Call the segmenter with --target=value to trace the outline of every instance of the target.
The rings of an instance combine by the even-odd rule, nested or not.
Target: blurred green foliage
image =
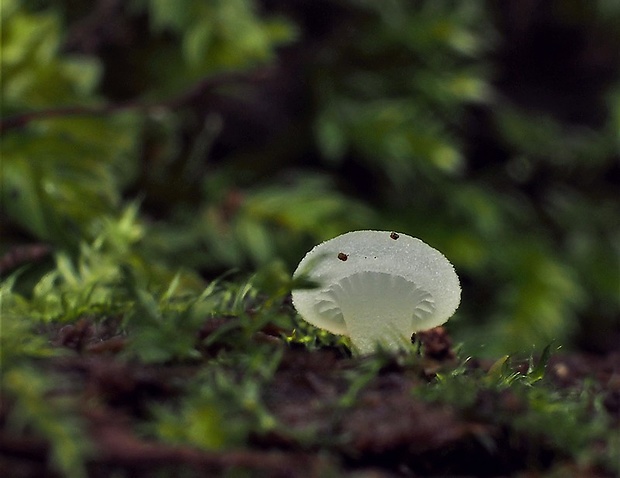
[[[92,453],[86,431],[80,418],[74,412],[76,399],[60,396],[50,397],[50,391],[59,384],[56,377],[44,374],[32,367],[26,366],[12,367],[4,373],[2,379],[2,392],[14,407],[6,425],[10,429],[18,436],[35,432],[51,444],[50,459],[52,465],[55,469],[77,478],[86,477],[85,459]]]
[[[130,11],[134,14],[148,13],[153,44],[148,47],[148,54],[145,59],[146,86],[156,94],[174,94],[213,74],[221,71],[245,69],[259,65],[274,58],[274,45],[289,41],[294,35],[293,25],[281,18],[262,18],[258,16],[256,4],[251,0],[214,1],[184,0],[173,2],[162,0],[136,0],[131,2]],[[166,36],[172,36],[174,41],[169,42],[164,40]]]
[[[272,431],[278,423],[264,405],[262,396],[280,362],[282,353],[264,350],[258,347],[251,352],[233,356],[225,360],[215,361],[194,377],[183,402],[175,404],[171,407],[156,406],[154,412],[158,419],[149,432],[166,442],[178,444],[189,444],[202,449],[215,450],[240,446],[247,441],[250,432],[261,434]],[[239,369],[244,372],[240,378]]]
[[[158,309],[157,296],[177,277],[179,295],[197,292],[209,280],[232,269],[248,272],[277,263],[290,273],[304,253],[317,242],[356,228],[396,229],[419,237],[448,255],[463,280],[463,304],[450,326],[469,352],[493,354],[525,349],[551,341],[594,348],[618,327],[620,264],[617,185],[604,176],[616,174],[620,137],[617,74],[590,96],[609,100],[596,125],[521,105],[498,86],[502,49],[508,49],[498,7],[467,1],[374,2],[361,0],[325,2],[333,16],[318,34],[300,20],[301,13],[278,2],[185,0],[181,2],[141,0],[119,4],[109,30],[85,29],[105,46],[80,48],[80,35],[98,13],[90,2],[5,0],[2,5],[2,147],[2,253],[23,242],[42,241],[55,246],[55,260],[36,269],[33,289],[18,276],[15,287],[38,319],[72,321],[85,314],[120,314],[127,303],[136,303],[119,293],[127,270],[145,286]],[[553,1],[554,21],[564,29],[574,26],[580,12],[587,12],[580,30],[604,45],[615,44],[620,13],[607,2],[576,2],[568,9]]]
[[[351,1],[359,17],[341,31],[337,50],[330,44],[322,53],[315,86],[319,111],[315,123],[318,146],[328,161],[340,161],[351,149],[377,169],[378,174],[390,178],[390,193],[403,193],[416,178],[429,178],[454,174],[463,169],[465,159],[456,133],[467,103],[489,101],[491,94],[483,53],[491,49],[494,35],[482,2],[425,2],[419,5],[395,1],[380,3],[361,1]]]
[[[40,240],[53,242],[60,247],[73,248],[87,235],[90,222],[96,217],[115,214],[120,206],[121,187],[132,175],[131,165],[135,154],[135,121],[121,115],[113,117],[68,117],[35,120],[14,131],[7,131],[2,138],[2,166],[0,173],[3,212],[14,222]],[[102,66],[96,58],[61,54],[62,24],[59,15],[50,10],[35,13],[25,10],[19,1],[9,0],[3,3],[1,15],[2,45],[2,116],[25,115],[34,110],[61,106],[94,105],[101,101],[95,96]]]
[[[59,15],[51,10],[37,13],[30,12],[23,8],[23,2],[16,0],[8,0],[3,3],[0,11],[2,24],[2,57],[1,61],[3,85],[3,114],[8,115],[38,108],[72,103],[76,101],[93,101],[92,94],[98,84],[101,71],[101,66],[97,59],[75,55],[69,56],[62,56],[58,54],[62,44],[62,24]]]

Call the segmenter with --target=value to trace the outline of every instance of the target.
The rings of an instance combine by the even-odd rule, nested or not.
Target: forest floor
[[[430,402],[415,392],[429,387],[458,364],[447,332],[442,327],[421,335],[422,351],[414,360],[353,358],[344,350],[333,346],[312,351],[298,344],[287,344],[277,337],[277,331],[260,332],[255,339],[282,353],[279,363],[260,394],[267,414],[280,424],[262,433],[250,433],[242,446],[209,452],[187,445],[169,444],[146,437],[139,429],[155,403],[174,401],[183,393],[179,383],[187,382],[205,366],[203,360],[188,364],[148,365],[120,359],[126,338],[95,327],[88,319],[83,321],[47,332],[57,346],[73,349],[71,354],[42,361],[40,368],[64,377],[71,386],[56,392],[77,398],[74,412],[84,421],[94,450],[86,467],[89,476],[168,476],[367,477],[470,476],[569,476],[614,477],[614,471],[608,467],[582,463],[544,435],[511,425],[533,405],[511,387],[478,389],[470,406],[459,406],[458,395]],[[555,393],[581,393],[588,388],[594,391],[612,432],[620,426],[620,351],[601,356],[580,354],[553,354],[546,365],[544,385]],[[2,476],[15,478],[59,476],[50,465],[50,444],[33,433],[12,434],[4,423],[12,404],[4,402],[0,411],[0,465]],[[464,377],[486,375],[494,366],[493,361],[469,360],[462,364]],[[201,339],[215,332],[224,321],[209,321],[201,332]],[[527,374],[526,362],[513,364],[515,374]],[[613,445],[595,442],[586,445],[594,449]],[[205,356],[216,357],[220,350],[204,350]]]

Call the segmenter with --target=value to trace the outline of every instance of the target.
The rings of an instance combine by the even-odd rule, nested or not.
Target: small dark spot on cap
[[[339,252],[337,258],[342,261],[346,261],[348,259],[348,255],[342,252]]]
[[[399,234],[395,232],[391,232],[390,235],[391,239],[396,240],[399,238]]]

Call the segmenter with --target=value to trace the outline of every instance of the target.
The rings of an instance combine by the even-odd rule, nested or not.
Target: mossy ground
[[[31,363],[27,369],[32,378],[43,376],[52,381],[42,398],[76,424],[88,445],[81,451],[82,473],[90,477],[127,476],[263,476],[302,477],[347,476],[372,477],[427,476],[614,476],[618,471],[618,433],[620,406],[620,354],[616,351],[603,356],[559,353],[521,361],[503,358],[495,362],[457,357],[446,329],[439,328],[420,336],[409,354],[351,357],[345,345],[312,346],[289,340],[291,332],[269,325],[252,335],[240,350],[221,339],[209,342],[235,319],[207,319],[196,337],[200,358],[157,365],[124,358],[123,351],[129,338],[117,328],[119,321],[82,319],[71,325],[49,327],[40,332],[66,353]],[[35,427],[15,427],[12,417],[24,404],[14,403],[10,395],[1,402],[0,464],[8,477],[63,476],[54,447]]]

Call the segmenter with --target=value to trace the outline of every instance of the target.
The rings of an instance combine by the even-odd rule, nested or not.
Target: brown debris
[[[320,467],[321,460],[305,453],[284,453],[275,451],[232,450],[209,452],[185,446],[174,446],[145,440],[137,437],[131,430],[130,425],[123,417],[111,415],[106,409],[96,408],[87,413],[91,427],[91,433],[98,451],[97,460],[100,464],[109,463],[117,466],[122,465],[132,468],[146,468],[154,471],[165,465],[187,465],[203,472],[220,472],[232,468],[243,468],[268,471],[271,476],[305,476],[298,474],[298,470],[314,470]]]
[[[40,262],[51,255],[52,251],[51,245],[43,244],[30,244],[28,245],[22,245],[14,247],[11,249],[0,258],[0,275],[4,275],[24,265]]]
[[[453,345],[452,340],[446,328],[442,326],[440,326],[429,330],[417,332],[415,335],[416,339],[420,342],[423,348],[424,357],[440,361],[447,361],[456,359],[456,355],[452,347]]]
[[[555,384],[565,388],[578,386],[587,378],[595,379],[598,383],[603,384],[612,389],[616,389],[620,390],[620,352],[613,352],[603,356],[584,354],[580,353],[567,355],[568,354],[559,354],[551,356],[547,369],[550,380]]]
[[[383,455],[397,452],[405,455],[420,454],[429,450],[438,449],[462,438],[467,432],[467,427],[458,421],[449,410],[431,406],[412,399],[409,393],[404,390],[400,393],[383,393],[377,390],[373,390],[364,394],[354,408],[342,423],[342,433],[350,438],[349,446],[353,454],[372,455]]]
[[[80,319],[73,324],[64,326],[59,330],[57,338],[53,341],[54,345],[65,347],[81,352],[85,346],[93,337],[95,333],[95,329],[93,324],[90,320],[84,319]]]
[[[126,337],[120,334],[118,330],[120,320],[117,318],[109,318],[98,324],[90,318],[82,318],[71,324],[63,326],[58,330],[55,339],[51,340],[55,346],[66,347],[74,350],[81,354],[85,353],[94,354],[116,354],[124,349],[126,342]]]

